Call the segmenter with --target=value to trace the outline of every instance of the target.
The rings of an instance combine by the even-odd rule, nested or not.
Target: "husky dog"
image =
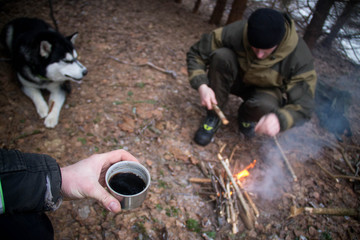
[[[2,43],[10,53],[17,76],[22,86],[23,92],[34,102],[37,112],[41,118],[45,118],[45,126],[48,128],[54,128],[58,123],[59,115],[67,94],[70,93],[70,81],[81,82],[82,78],[87,74],[87,70],[77,59],[78,55],[73,46],[78,33],[65,37],[55,30],[49,25],[42,20],[34,18],[19,18],[7,23],[1,33],[1,39]],[[43,88],[50,92],[49,100],[47,105],[41,92]]]

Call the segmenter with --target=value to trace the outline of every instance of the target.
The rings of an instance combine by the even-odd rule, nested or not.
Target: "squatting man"
[[[269,8],[262,8],[253,12],[247,20],[238,21],[217,29],[207,34],[203,34],[200,40],[192,46],[187,54],[187,62],[190,85],[197,90],[200,96],[201,105],[207,108],[207,116],[196,133],[194,139],[197,144],[204,146],[208,144],[221,124],[220,120],[213,110],[213,104],[223,108],[227,102],[230,93],[241,97],[243,101],[238,110],[238,118],[239,130],[247,137],[252,137],[257,133],[272,136],[309,120],[314,107],[314,97],[317,78],[311,53],[303,39],[298,36],[294,22],[288,15]]]

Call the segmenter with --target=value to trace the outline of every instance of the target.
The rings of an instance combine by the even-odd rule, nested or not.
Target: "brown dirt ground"
[[[189,47],[200,38],[201,34],[215,28],[206,22],[208,16],[203,11],[200,15],[191,13],[193,1],[184,1],[180,4],[164,0],[134,0],[114,1],[57,0],[52,2],[61,33],[68,35],[76,31],[80,33],[76,44],[81,61],[89,69],[89,73],[81,85],[72,84],[73,90],[61,112],[60,122],[55,129],[46,129],[36,113],[33,105],[14,82],[15,76],[9,62],[0,61],[0,143],[2,147],[16,148],[26,152],[46,153],[56,158],[61,166],[71,164],[92,154],[121,148],[129,151],[148,167],[152,176],[152,186],[145,203],[141,208],[116,214],[109,213],[93,200],[65,201],[57,211],[49,214],[54,226],[56,239],[207,239],[202,234],[187,228],[187,219],[193,219],[200,224],[200,232],[216,233],[216,239],[360,239],[360,225],[356,218],[339,216],[302,214],[289,219],[291,205],[300,207],[359,208],[359,194],[354,189],[354,183],[342,178],[337,182],[320,169],[316,162],[335,174],[352,174],[344,159],[349,159],[354,166],[359,159],[360,146],[359,109],[358,104],[351,104],[348,114],[354,136],[339,144],[333,135],[318,126],[318,121],[315,115],[310,122],[281,134],[279,140],[298,178],[297,183],[293,181],[273,140],[266,137],[258,137],[246,142],[238,133],[236,121],[236,109],[230,109],[230,105],[239,105],[241,101],[233,96],[224,111],[231,123],[219,130],[214,141],[206,147],[200,147],[193,143],[192,137],[205,113],[198,100],[197,93],[188,85],[185,57]],[[260,212],[253,230],[247,230],[241,221],[238,225],[240,233],[233,235],[229,224],[219,221],[213,201],[206,195],[199,192],[209,191],[205,185],[193,184],[188,181],[190,177],[204,177],[197,166],[198,162],[203,161],[221,169],[216,155],[223,144],[228,144],[223,153],[227,155],[237,146],[232,166],[234,172],[244,168],[256,158],[257,163],[243,184],[251,195]],[[317,73],[328,77],[330,81],[350,91],[354,103],[358,103],[359,71],[333,54],[315,51]],[[0,27],[15,17],[25,16],[42,18],[50,23],[48,1],[17,1],[0,1]],[[166,69],[176,72],[176,78],[148,66],[138,65],[147,61]],[[128,63],[119,63],[110,57],[115,57]],[[8,57],[1,52],[2,59]]]

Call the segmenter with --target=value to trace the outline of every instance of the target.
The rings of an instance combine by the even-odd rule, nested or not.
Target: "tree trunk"
[[[330,34],[323,40],[321,44],[323,47],[330,48],[333,41],[336,37],[338,34],[338,33],[350,17],[352,13],[353,12],[354,12],[356,8],[355,5],[359,3],[358,0],[351,0],[347,2],[345,7],[343,11],[335,23],[331,28]]]
[[[311,20],[311,21],[307,27],[304,35],[303,38],[309,47],[310,49],[314,48],[318,39],[321,35],[323,26],[331,8],[336,0],[318,0],[317,5],[316,3],[315,11]]]
[[[193,9],[193,13],[197,13],[201,4],[201,0],[196,0],[196,2]]]
[[[246,8],[247,2],[247,0],[234,0],[232,6],[231,11],[230,13],[226,24],[229,24],[238,20],[241,20],[243,16],[243,14]]]
[[[221,20],[223,15],[223,13],[225,9],[227,0],[217,0],[216,5],[213,12],[209,22],[211,24],[220,25]]]

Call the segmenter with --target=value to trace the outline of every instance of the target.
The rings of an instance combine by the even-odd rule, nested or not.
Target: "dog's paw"
[[[45,119],[44,123],[47,128],[54,128],[58,123],[58,117],[51,114],[49,114]]]
[[[37,107],[37,112],[41,118],[44,118],[48,116],[49,109],[47,105],[48,104],[42,104],[42,105]]]

